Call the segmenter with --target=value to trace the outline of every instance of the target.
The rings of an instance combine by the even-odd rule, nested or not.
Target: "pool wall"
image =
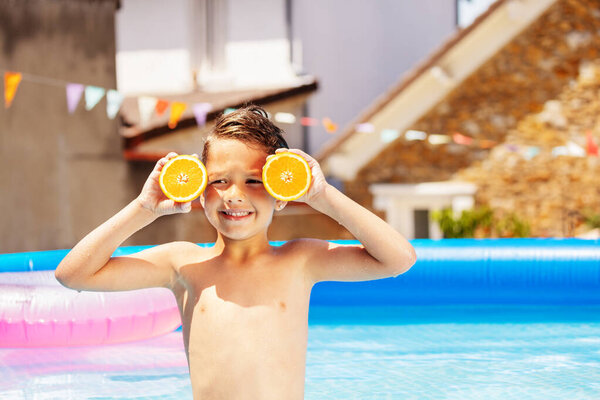
[[[488,304],[600,304],[600,240],[558,239],[448,239],[439,241],[427,240],[412,240],[419,260],[408,272],[395,278],[364,282],[323,282],[316,285],[311,296],[311,305],[351,305]],[[69,250],[48,251],[7,254],[0,255],[0,272],[21,272],[54,269]],[[150,246],[130,246],[117,249],[115,256],[134,253]],[[357,244],[357,241],[335,241],[347,244]],[[278,246],[282,242],[272,242]]]

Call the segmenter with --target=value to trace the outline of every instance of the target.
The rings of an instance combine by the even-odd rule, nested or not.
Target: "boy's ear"
[[[287,204],[287,202],[286,201],[276,200],[275,210],[278,211],[280,211],[284,209]]]

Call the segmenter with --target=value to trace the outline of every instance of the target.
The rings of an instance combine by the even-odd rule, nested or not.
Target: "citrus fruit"
[[[206,168],[198,158],[190,155],[179,155],[169,160],[162,168],[159,178],[159,182],[162,192],[169,198],[177,202],[188,202],[200,196],[207,184],[207,175]]]
[[[299,155],[291,152],[281,152],[267,158],[267,160],[262,170],[263,184],[270,195],[279,200],[286,201],[292,201],[304,195],[309,189],[311,182],[311,171],[309,166],[305,159]]]

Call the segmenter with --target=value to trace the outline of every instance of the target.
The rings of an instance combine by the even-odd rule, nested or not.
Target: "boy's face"
[[[232,139],[218,139],[211,141],[210,150],[206,160],[206,165],[208,176],[208,185],[200,199],[209,222],[222,234],[231,239],[240,240],[249,238],[258,234],[265,235],[272,218],[275,207],[280,208],[286,204],[271,197],[265,189],[262,182],[262,168],[268,155],[265,150],[257,146],[250,146],[240,141]]]

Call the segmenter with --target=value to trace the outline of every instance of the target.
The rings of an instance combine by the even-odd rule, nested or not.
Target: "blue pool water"
[[[310,316],[305,399],[597,399],[600,392],[600,306],[533,306],[461,305],[456,306],[312,307]],[[126,344],[97,347],[28,349],[0,349],[0,399],[179,399],[192,398],[180,331],[157,338]]]

